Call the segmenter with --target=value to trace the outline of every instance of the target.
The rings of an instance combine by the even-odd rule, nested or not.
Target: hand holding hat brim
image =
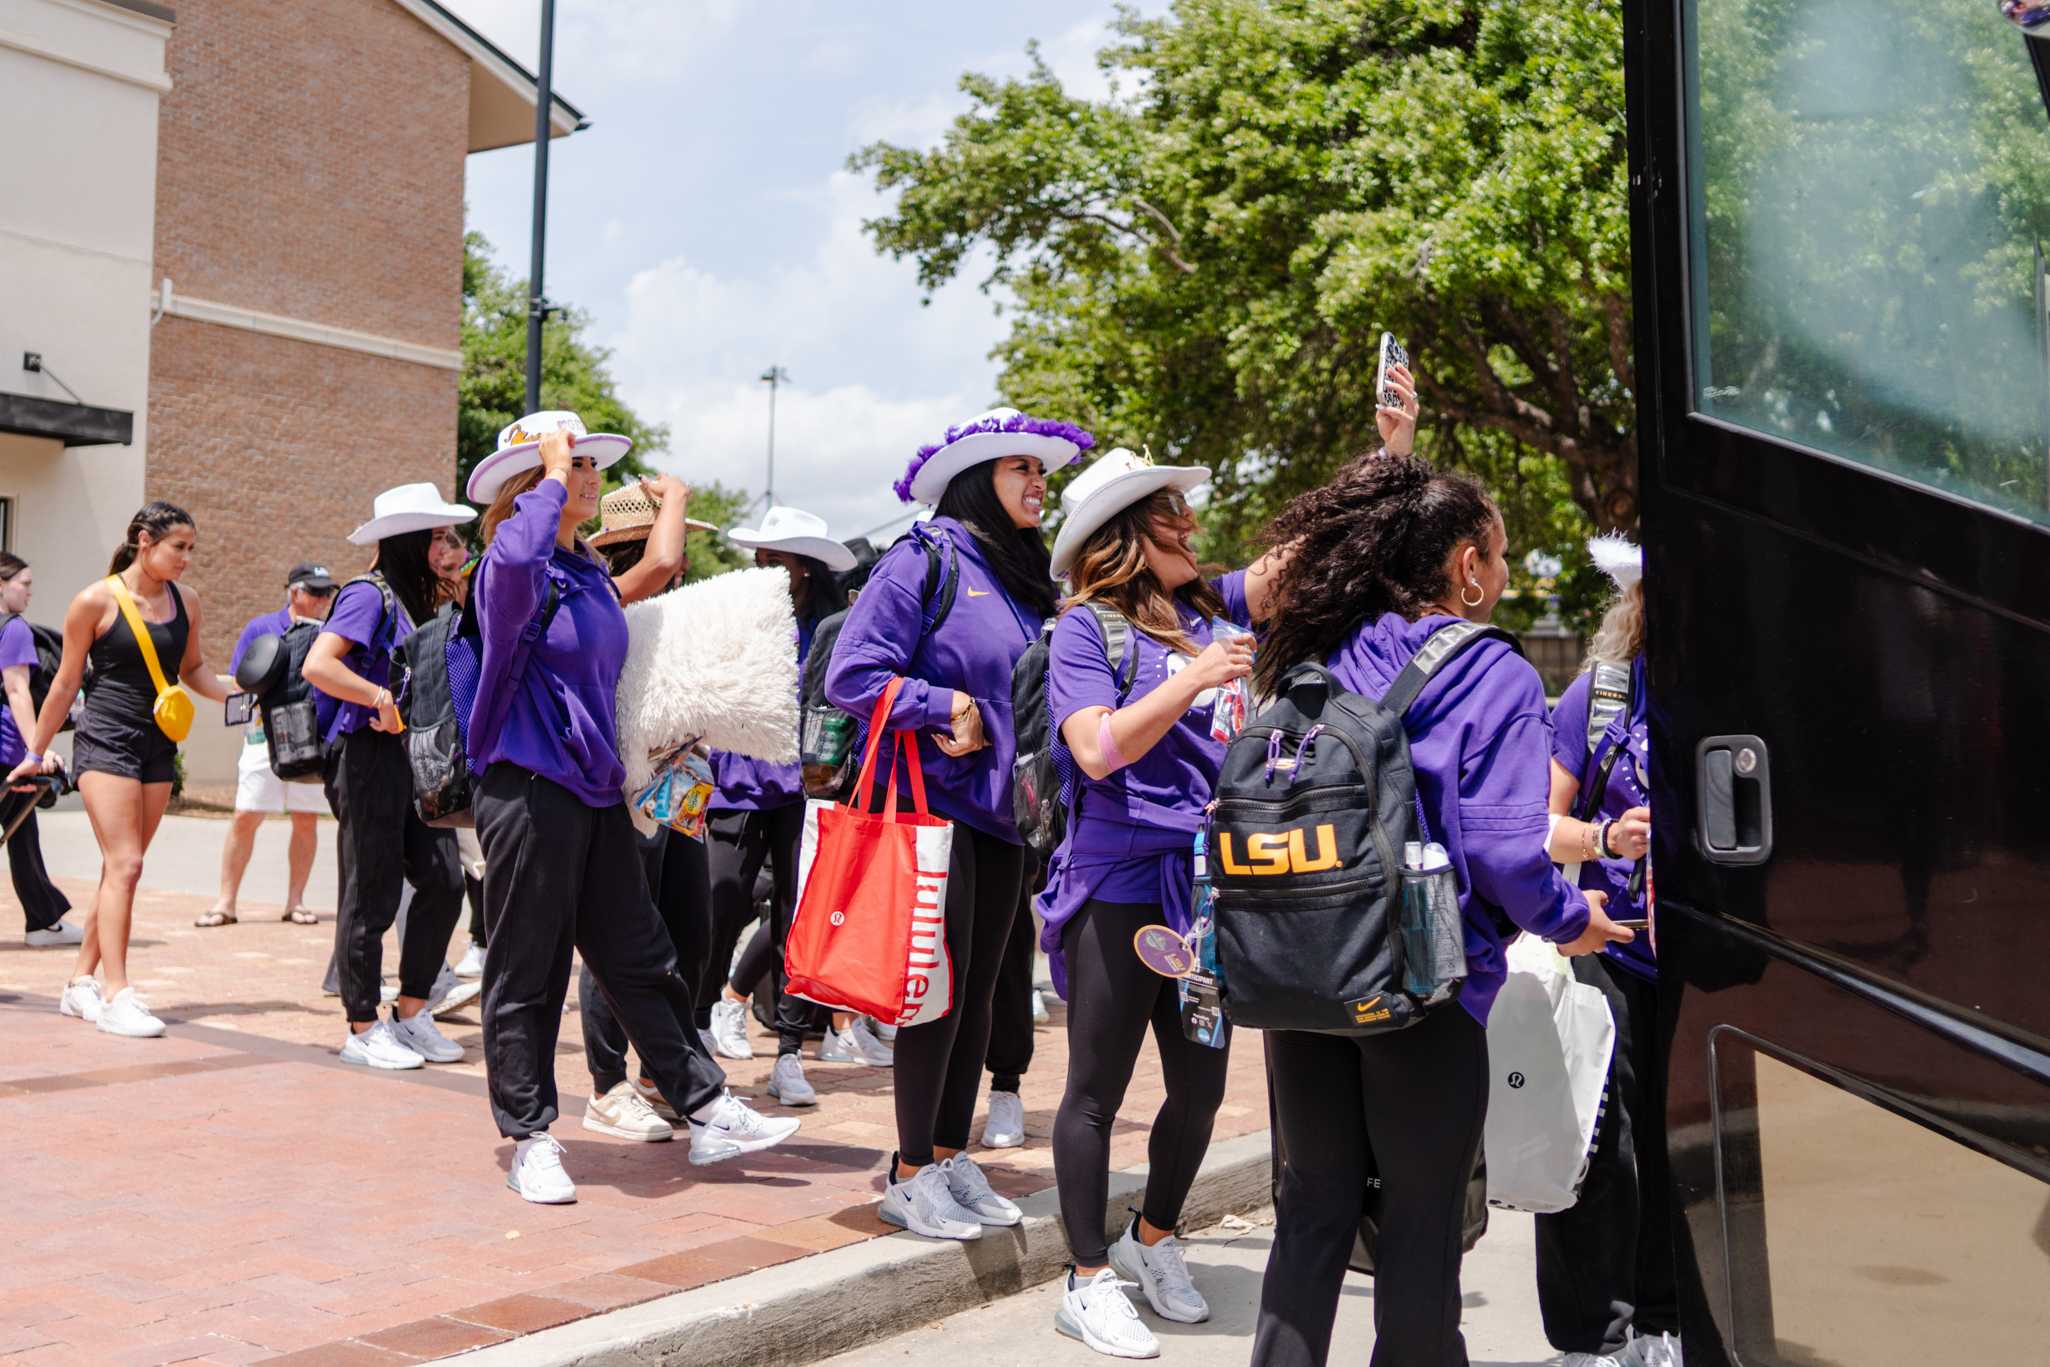
[[[466,485],[466,495],[480,504],[492,501],[507,482],[528,470],[540,468],[539,440],[507,446],[487,456],[474,468]],[[575,438],[572,445],[574,456],[595,458],[598,469],[607,468],[622,459],[632,448],[632,441],[620,434],[595,433]]]

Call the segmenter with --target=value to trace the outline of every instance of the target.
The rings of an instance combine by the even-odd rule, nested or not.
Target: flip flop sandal
[[[195,918],[194,925],[203,928],[212,928],[236,924],[239,920],[235,914],[218,910],[210,910]]]
[[[282,920],[298,925],[313,925],[318,924],[319,917],[313,912],[304,908],[296,908],[285,911]]]

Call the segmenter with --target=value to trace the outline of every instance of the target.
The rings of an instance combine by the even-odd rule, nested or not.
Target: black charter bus
[[[1633,0],[1625,6],[1657,840],[1652,865],[1664,976],[1675,986],[1669,1122],[1679,1203],[1686,1357],[1690,1365],[2050,1363],[2050,358],[2044,250],[2050,243],[2050,43],[2024,36],[1995,0]]]

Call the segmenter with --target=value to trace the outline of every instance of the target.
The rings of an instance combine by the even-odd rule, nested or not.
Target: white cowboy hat
[[[351,532],[347,540],[356,545],[370,545],[392,535],[468,523],[478,515],[467,505],[444,502],[433,483],[420,482],[396,486],[376,495],[373,506],[373,517]]]
[[[727,534],[729,540],[742,547],[783,551],[817,560],[837,574],[854,568],[857,558],[845,545],[829,536],[826,522],[815,515],[792,507],[777,505],[768,510],[759,528],[736,527]]]
[[[1620,591],[1626,592],[1640,582],[1643,576],[1642,549],[1619,533],[1610,533],[1590,538],[1586,544],[1594,565],[1616,583]]]
[[[558,430],[571,433],[576,455],[595,457],[600,470],[620,461],[632,448],[630,438],[610,433],[589,434],[577,413],[557,410],[532,413],[500,430],[496,450],[477,464],[466,483],[467,496],[478,503],[489,503],[510,478],[540,465],[539,446],[542,438]]]
[[[1076,460],[1082,450],[1094,446],[1093,436],[1076,426],[1055,420],[1034,418],[1015,409],[999,407],[949,429],[940,443],[922,448],[894,487],[902,501],[936,505],[954,476],[975,465],[1010,456],[1036,457],[1048,474]]]
[[[1118,447],[1099,458],[1069,484],[1060,498],[1064,516],[1052,549],[1052,574],[1057,578],[1064,577],[1091,536],[1124,509],[1162,489],[1192,490],[1211,479],[1210,471],[1204,468],[1155,466],[1149,458]]]

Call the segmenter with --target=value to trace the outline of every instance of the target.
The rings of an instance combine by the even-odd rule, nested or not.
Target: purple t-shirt
[[[413,625],[395,594],[391,598],[392,621],[387,622],[383,595],[376,584],[358,581],[342,588],[320,634],[334,634],[349,643],[341,662],[365,681],[382,688],[390,683],[390,653],[412,633]],[[324,739],[331,744],[340,737],[369,727],[373,709],[333,697],[315,688],[316,711]]]
[[[616,689],[628,648],[627,621],[607,571],[580,553],[560,549],[556,539],[567,494],[559,481],[546,480],[514,501],[514,513],[500,525],[474,576],[471,598],[484,646],[467,740],[471,767],[478,772],[501,759],[559,784],[593,809],[622,804],[625,769],[618,752]],[[522,633],[542,610],[549,581],[556,585],[560,604],[545,633],[532,646],[516,678],[514,669]]]
[[[1534,667],[1504,642],[1483,639],[1450,660],[1427,683],[1405,717],[1416,784],[1432,839],[1445,846],[1455,873],[1464,925],[1468,972],[1460,1003],[1483,1025],[1506,976],[1505,943],[1519,928],[1560,944],[1577,938],[1587,928],[1588,904],[1551,863],[1546,850],[1551,731],[1542,684]],[[1428,637],[1457,619],[1437,614],[1413,623],[1394,613],[1361,625],[1326,663],[1347,690],[1379,699]]]
[[[246,624],[236,642],[231,654],[227,672],[231,675],[236,671],[250,646],[258,639],[267,635],[281,636],[292,626],[292,618],[288,608],[282,608],[274,612],[257,616]]]
[[[0,634],[0,670],[13,666],[34,666],[36,658],[33,634],[26,618],[18,616],[11,620]],[[26,756],[25,742],[18,729],[10,706],[0,697],[0,767],[10,770]]]
[[[1631,700],[1628,708],[1612,721],[1591,756],[1586,742],[1592,673],[1583,673],[1568,687],[1554,711],[1552,757],[1585,787],[1617,744],[1625,747],[1610,770],[1602,801],[1593,819],[1614,819],[1633,807],[1648,807],[1649,738],[1642,658],[1631,667]],[[1642,919],[1646,914],[1641,890],[1633,897],[1630,886],[1635,861],[1600,858],[1580,864],[1579,887],[1607,892],[1610,898],[1608,913],[1612,919]],[[1609,944],[1602,952],[1615,962],[1646,978],[1657,977],[1649,936],[1641,932],[1630,944]]]

